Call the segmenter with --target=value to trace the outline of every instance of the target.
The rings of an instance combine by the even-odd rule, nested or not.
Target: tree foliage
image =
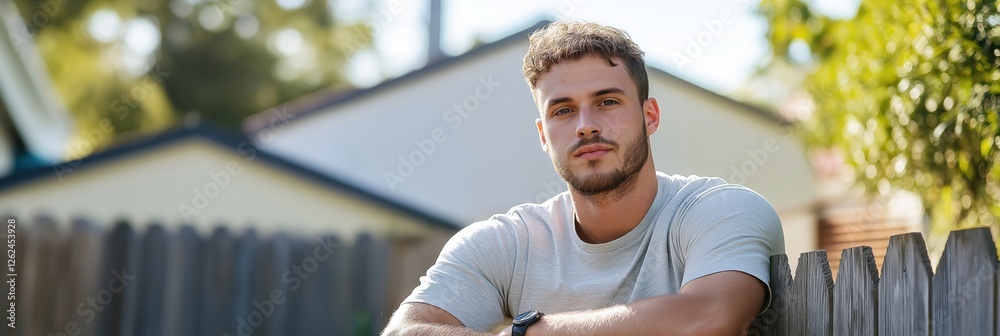
[[[330,86],[350,87],[342,74],[346,62],[353,53],[370,45],[372,29],[361,23],[345,24],[339,23],[328,0],[300,0],[296,8],[286,10],[272,0],[148,0],[132,1],[110,0],[79,1],[73,0],[13,0],[28,26],[15,37],[15,42],[34,41],[45,60],[60,97],[75,119],[80,132],[75,141],[87,146],[70,146],[70,159],[88,154],[88,150],[74,150],[80,148],[98,148],[108,144],[118,135],[134,131],[154,132],[178,122],[181,117],[193,113],[210,122],[236,130],[246,116]],[[159,36],[157,47],[139,73],[125,69],[125,65],[143,61],[127,53],[128,24],[136,19],[151,22]],[[113,12],[119,28],[112,40],[98,40],[88,29],[97,21],[110,21],[105,17],[97,17],[98,12]],[[277,47],[281,32],[291,33],[300,46],[295,53],[282,53]],[[96,136],[102,121],[112,123],[113,131],[100,137]]]
[[[846,19],[831,18],[813,10],[802,0],[762,0],[758,11],[770,22],[768,34],[775,62],[788,62],[807,72],[805,85],[815,104],[815,112],[803,121],[805,139],[813,148],[838,148],[868,191],[885,193],[893,189],[909,190],[921,196],[935,231],[970,225],[995,224],[1000,212],[1000,164],[1000,122],[1000,2],[978,0],[942,0],[920,1],[862,0],[856,15]]]

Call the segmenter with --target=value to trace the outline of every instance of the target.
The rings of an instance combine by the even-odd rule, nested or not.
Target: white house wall
[[[305,234],[318,233],[338,233],[349,239],[359,232],[417,234],[432,230],[416,220],[370,202],[358,200],[352,194],[340,193],[261,162],[248,159],[229,150],[201,140],[185,140],[123,158],[95,163],[91,167],[82,166],[57,178],[54,171],[52,178],[42,178],[10,188],[0,193],[0,212],[28,218],[40,213],[49,214],[63,224],[75,216],[82,216],[105,226],[122,217],[141,227],[155,220],[172,227],[188,220],[200,231],[206,234],[220,224],[236,230],[252,227],[263,233],[277,229]],[[207,204],[194,205],[195,191],[215,193],[211,183],[221,187],[215,197],[206,196]],[[200,213],[185,219],[178,208],[184,203]],[[224,183],[223,173],[228,165],[237,173],[229,176],[228,184]],[[219,183],[209,173],[216,173]]]
[[[546,154],[541,150],[534,124],[537,113],[520,71],[521,47],[511,47],[483,56],[473,62],[460,63],[414,81],[293,121],[275,134],[272,141],[262,144],[264,149],[306,166],[351,178],[360,185],[458,222],[469,223],[506,210],[516,204],[534,200],[539,193],[546,198],[566,189],[556,175]],[[415,142],[432,140],[435,134],[444,141],[435,142],[434,149],[424,154]],[[408,161],[411,154],[416,164],[412,172],[400,170],[400,156]],[[454,106],[466,104],[476,109],[463,118],[459,112],[449,112]],[[390,185],[385,177],[391,173],[401,177],[403,181]],[[483,82],[498,83],[491,92]],[[553,184],[557,190],[546,191],[545,183]]]

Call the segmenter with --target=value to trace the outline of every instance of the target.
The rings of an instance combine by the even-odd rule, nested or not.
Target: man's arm
[[[656,297],[624,305],[619,305],[601,309],[545,315],[541,320],[529,327],[527,336],[562,335],[745,335],[751,323],[763,305],[766,293],[765,285],[753,276],[737,271],[726,271],[713,274],[691,281],[678,294]],[[382,335],[416,335],[479,336],[490,335],[465,328],[459,320],[444,310],[431,305],[419,303],[406,303],[394,314]],[[501,335],[509,335],[511,327],[502,329]]]
[[[541,320],[528,328],[527,336],[558,335],[745,335],[751,323],[763,305],[766,293],[765,285],[753,276],[737,271],[725,271],[699,278],[688,283],[678,294],[656,297],[624,305],[619,305],[601,309],[545,315]],[[509,336],[510,328],[506,328],[504,334]]]
[[[448,312],[432,305],[421,303],[404,303],[394,314],[387,326],[382,332],[381,336],[426,335],[459,336],[488,336],[492,334],[477,332],[464,327],[460,321]]]

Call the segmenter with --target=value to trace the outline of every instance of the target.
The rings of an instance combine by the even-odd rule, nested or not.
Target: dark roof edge
[[[61,178],[60,168],[65,174],[77,169],[87,169],[109,161],[140,153],[178,141],[193,137],[199,137],[236,151],[253,149],[255,158],[277,167],[328,186],[347,191],[368,200],[383,204],[401,212],[450,230],[457,230],[463,227],[459,224],[431,214],[411,206],[384,197],[338,178],[324,174],[266,152],[255,146],[249,137],[243,137],[217,127],[202,124],[191,128],[177,126],[157,135],[105,150],[78,160],[16,173],[0,179],[0,192],[40,178]]]
[[[348,92],[338,91],[330,91],[307,96],[258,113],[246,118],[243,124],[244,133],[252,134],[269,127],[280,121],[283,123],[319,112],[325,108],[350,102],[384,90],[392,88],[433,73],[440,69],[485,55],[494,50],[515,42],[523,41],[529,34],[551,22],[551,20],[542,20],[522,30],[495,41],[474,48],[460,55],[444,58],[398,77],[386,81],[369,88],[361,89]],[[291,110],[290,115],[286,118],[279,120],[272,118],[268,121],[268,112],[273,110]]]

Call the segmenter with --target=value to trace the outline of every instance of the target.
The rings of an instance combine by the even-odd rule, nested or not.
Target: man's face
[[[637,174],[648,160],[648,135],[655,131],[658,125],[659,111],[655,100],[651,98],[644,102],[639,102],[636,85],[630,78],[623,61],[617,58],[612,59],[617,66],[611,66],[606,59],[596,56],[586,56],[578,60],[562,62],[553,66],[538,78],[533,94],[541,116],[536,122],[542,146],[549,155],[557,171],[570,187],[585,195],[595,195],[614,190]]]

